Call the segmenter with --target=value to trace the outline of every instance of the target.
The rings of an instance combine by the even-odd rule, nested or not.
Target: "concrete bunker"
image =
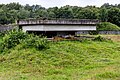
[[[45,20],[33,19],[30,19],[26,20],[19,20],[18,22],[19,28],[21,28],[24,32],[33,33],[38,35],[40,34],[44,35],[48,37],[61,36],[70,35],[74,35],[77,33],[75,32],[84,31],[92,31],[96,30],[96,24],[99,23],[99,20],[84,19],[80,20]]]

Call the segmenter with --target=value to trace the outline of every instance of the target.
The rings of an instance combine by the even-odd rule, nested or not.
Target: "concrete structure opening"
[[[62,37],[66,35],[75,35],[75,31],[26,31],[31,34],[32,33],[34,33],[36,35],[47,36],[49,38],[56,36]]]

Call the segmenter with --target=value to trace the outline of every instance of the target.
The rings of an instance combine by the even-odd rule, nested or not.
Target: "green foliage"
[[[83,8],[83,9],[79,11],[77,17],[80,19],[98,19],[98,13],[97,15],[98,11],[97,13],[98,9],[96,7],[95,9],[93,8],[89,9],[91,8]]]
[[[20,9],[18,13],[17,12],[18,19],[25,19],[29,18],[30,14],[30,12],[29,11],[24,9]]]
[[[117,7],[113,8],[115,7],[111,8],[108,10],[108,21],[119,26],[120,26],[120,8],[115,8]]]
[[[8,23],[7,20],[6,11],[5,13],[3,9],[0,9],[0,24],[7,24]]]
[[[97,37],[92,40],[95,41],[106,41],[108,40],[100,36]]]
[[[29,47],[35,48],[39,50],[45,49],[50,47],[48,47],[48,42],[46,38],[35,35],[31,34],[27,36],[27,38],[22,41],[22,44],[24,48],[31,48]]]
[[[98,31],[89,31],[89,34],[92,35],[98,35]]]
[[[47,40],[46,39],[41,37],[41,39],[39,36],[25,33],[20,30],[20,31],[13,30],[5,34],[5,36],[3,38],[2,42],[0,42],[0,50],[1,52],[7,49],[10,49],[18,45],[19,44],[23,44],[23,47],[28,47],[26,48],[30,47],[37,48],[35,49],[41,50],[47,48],[48,48]]]
[[[0,44],[0,49],[1,51],[5,49],[9,49],[14,47],[19,44],[20,44],[21,40],[26,38],[27,36],[24,32],[20,31],[13,30],[11,31],[6,34],[5,35],[3,38],[3,40]]]
[[[120,43],[118,42],[112,42],[114,43],[107,42],[93,41],[89,41],[89,43],[76,41],[61,41],[57,42],[50,42],[50,49],[40,50],[39,51],[34,48],[23,48],[22,44],[20,44],[13,48],[8,50],[5,54],[0,54],[0,75],[1,79],[6,80],[25,80],[63,80],[88,80],[90,79],[95,80],[108,80],[106,79],[119,80],[120,78],[120,55]]]
[[[64,6],[66,7],[61,7],[59,10],[59,11],[58,17],[60,18],[67,19],[72,19],[73,17],[73,13],[72,9],[68,6]]]
[[[8,4],[0,4],[0,24],[8,24],[15,23],[16,20],[23,19],[35,18],[44,19],[98,19],[103,22],[107,22],[107,21],[117,25],[120,26],[120,4],[116,5],[110,5],[107,3],[103,4],[101,7],[91,6],[82,7],[74,6],[67,5],[59,8],[57,7],[53,7],[47,8],[43,7],[40,5],[31,5],[27,4],[24,6],[18,3],[10,3]]]
[[[3,37],[5,34],[5,32],[0,32],[0,37]]]
[[[48,12],[45,10],[37,10],[35,13],[37,14],[36,17],[37,18],[43,17],[44,18],[48,18]]]
[[[98,78],[108,79],[112,79],[116,78],[120,76],[120,73],[107,72],[105,72],[105,73],[97,75]]]
[[[103,22],[107,22],[108,20],[108,10],[105,8],[101,8],[99,12],[99,19]]]
[[[120,27],[119,27],[116,25],[109,22],[101,22],[101,23],[97,25],[97,29],[98,31],[101,30],[107,30],[105,31],[110,30],[120,30]]]
[[[6,6],[8,9],[9,10],[20,10],[22,7],[23,6],[18,3],[12,2],[14,3],[6,4]]]

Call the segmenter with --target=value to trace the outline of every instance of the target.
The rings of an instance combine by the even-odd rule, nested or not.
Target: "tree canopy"
[[[101,7],[91,6],[81,7],[77,6],[73,6],[67,5],[59,8],[57,7],[53,7],[47,8],[43,7],[40,5],[33,5],[25,4],[27,5],[22,5],[18,3],[10,3],[8,4],[0,4],[0,24],[10,24],[15,23],[16,20],[23,19],[35,18],[46,19],[98,19],[103,22],[110,22],[115,24],[119,26],[120,28],[120,4],[116,5],[115,3],[115,5],[111,5],[108,3],[103,4]]]

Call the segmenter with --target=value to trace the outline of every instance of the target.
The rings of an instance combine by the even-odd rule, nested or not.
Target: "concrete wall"
[[[10,30],[14,28],[13,26],[8,26],[0,25],[0,32],[6,31]]]
[[[76,32],[76,35],[84,35],[89,34],[89,31],[80,31]]]
[[[120,34],[120,31],[99,31],[99,34],[113,34],[117,35]]]
[[[98,34],[103,34],[108,35],[106,34],[111,35],[109,34],[116,35],[120,35],[120,31],[98,31]],[[90,31],[79,31],[75,33],[78,35],[84,35],[89,34]]]
[[[27,26],[22,26],[22,28],[24,32],[29,31],[80,31],[85,30],[83,31],[90,30],[96,30],[96,26],[80,25],[31,25]]]
[[[17,21],[19,25],[25,25],[36,24],[34,25],[39,24],[57,24],[55,25],[60,24],[80,24],[78,25],[83,24],[85,24],[92,25],[90,24],[95,25],[101,21],[94,19],[82,19],[78,20],[77,18],[77,20],[73,19],[73,20],[66,19],[62,20],[63,19],[56,20],[58,19],[52,20],[48,20],[34,19],[29,19],[27,20],[19,20]]]

